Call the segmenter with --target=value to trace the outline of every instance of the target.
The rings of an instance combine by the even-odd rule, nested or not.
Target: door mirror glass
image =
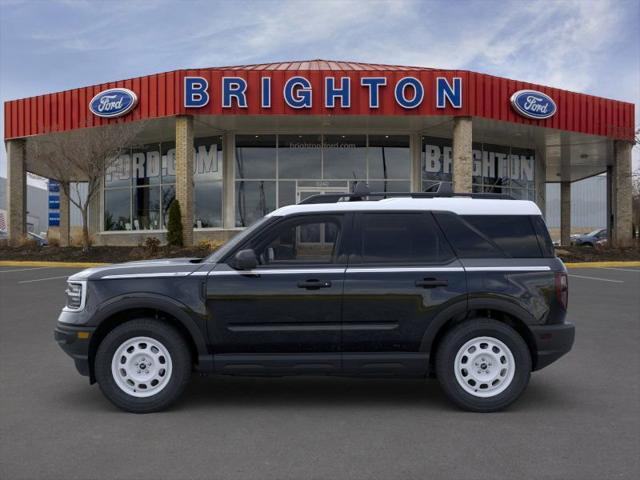
[[[245,249],[237,252],[234,258],[233,267],[239,270],[251,270],[256,268],[258,264],[257,258],[255,253],[253,249]]]

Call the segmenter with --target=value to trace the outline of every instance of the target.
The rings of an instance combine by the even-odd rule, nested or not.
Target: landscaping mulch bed
[[[615,261],[640,261],[640,247],[636,246],[627,248],[604,248],[582,247],[575,246],[571,247],[562,247],[556,248],[556,255],[561,258],[564,262],[592,262]]]
[[[65,247],[51,246],[39,247],[32,245],[28,245],[17,247],[4,246],[0,246],[0,260],[88,262],[115,263],[147,259],[185,257],[204,257],[215,251],[211,246],[203,245],[187,248],[160,246],[153,248],[141,246],[128,247],[120,246],[94,246],[87,252],[83,252],[80,247]],[[561,247],[556,249],[556,253],[564,262],[626,261],[640,261],[640,246],[626,248]]]

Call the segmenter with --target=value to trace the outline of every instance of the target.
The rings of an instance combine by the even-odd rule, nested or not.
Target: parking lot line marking
[[[601,267],[601,269],[611,270],[622,271],[631,272],[640,273],[640,269],[629,269],[613,267]]]
[[[65,275],[63,276],[49,277],[37,279],[26,280],[17,282],[19,284],[36,282],[49,280],[67,278],[71,275]]]
[[[21,272],[24,271],[34,270],[38,270],[52,268],[54,267],[33,267],[31,268],[14,269],[8,270],[0,270],[0,273]]]
[[[620,280],[606,279],[598,277],[585,276],[579,275],[569,274],[569,277],[573,277],[587,279],[602,281],[614,283],[624,283],[626,282]]]

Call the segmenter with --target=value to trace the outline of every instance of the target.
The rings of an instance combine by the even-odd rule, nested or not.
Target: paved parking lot
[[[580,269],[570,271],[570,316],[577,326],[575,350],[555,364],[534,374],[526,394],[507,412],[482,415],[458,411],[445,400],[436,381],[314,378],[255,379],[196,377],[179,404],[169,412],[140,416],[120,412],[76,372],[71,361],[53,341],[52,330],[63,301],[64,279],[78,269],[1,267],[0,272],[0,479],[88,479],[93,478],[170,479],[274,479],[401,478],[511,479],[538,478],[569,479],[640,478],[640,268]]]

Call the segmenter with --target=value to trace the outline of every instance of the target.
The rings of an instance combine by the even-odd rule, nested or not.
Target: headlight
[[[66,304],[66,309],[74,311],[78,311],[83,309],[85,304],[86,294],[86,282],[82,281],[70,281],[65,292],[67,297]]]

